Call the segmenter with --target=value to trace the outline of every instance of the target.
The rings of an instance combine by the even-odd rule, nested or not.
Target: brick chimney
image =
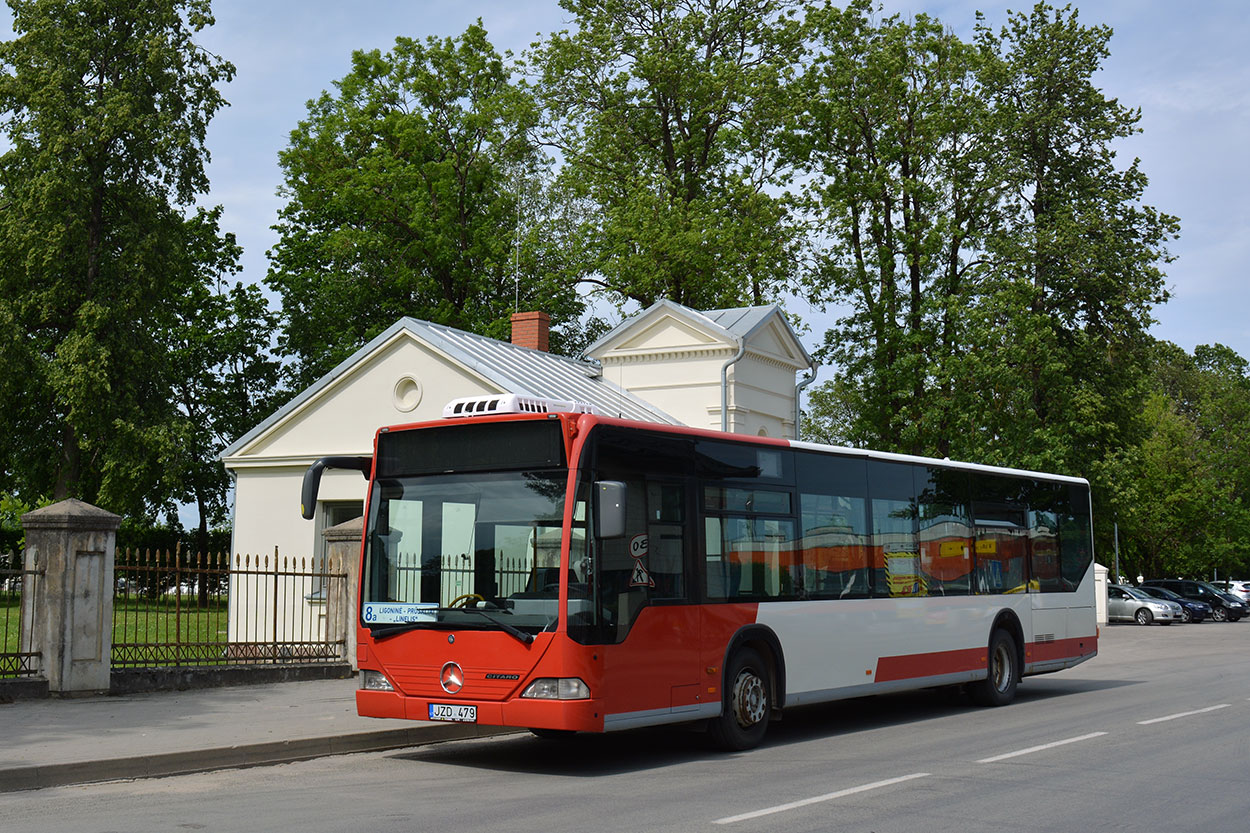
[[[550,317],[547,313],[538,311],[514,313],[511,317],[512,333],[511,342],[517,345],[545,352],[549,349],[549,335]]]

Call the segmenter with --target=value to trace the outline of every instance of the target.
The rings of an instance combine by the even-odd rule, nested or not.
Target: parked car
[[[1242,602],[1236,601],[1205,582],[1181,579],[1154,579],[1143,582],[1143,587],[1148,586],[1164,587],[1186,598],[1207,603],[1212,607],[1212,618],[1216,621],[1236,621],[1247,614],[1247,608]]]
[[[1118,585],[1108,585],[1107,613],[1109,621],[1135,621],[1141,625],[1147,625],[1156,620],[1162,625],[1169,625],[1176,621],[1183,621],[1183,614],[1180,604],[1154,598],[1135,588]]]
[[[1235,621],[1240,618],[1250,615],[1250,604],[1233,595],[1226,593],[1221,593],[1228,606],[1231,621]]]
[[[1226,581],[1212,582],[1213,586],[1219,590],[1235,597],[1244,602],[1250,603],[1250,581],[1232,580]]]
[[[1139,590],[1155,598],[1174,602],[1181,605],[1184,623],[1199,623],[1210,617],[1212,612],[1211,606],[1204,602],[1187,599],[1163,587],[1143,585]]]

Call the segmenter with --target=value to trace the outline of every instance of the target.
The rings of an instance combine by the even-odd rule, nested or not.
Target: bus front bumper
[[[431,705],[475,706],[475,719],[471,721],[454,721],[487,725],[589,732],[602,732],[604,728],[602,701],[594,699],[578,700],[558,700],[515,698],[503,701],[480,701],[449,697],[439,700],[406,696],[398,692],[356,690],[357,711],[360,716],[367,717],[431,721]]]

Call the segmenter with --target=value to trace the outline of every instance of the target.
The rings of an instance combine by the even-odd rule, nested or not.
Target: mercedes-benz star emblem
[[[448,694],[456,694],[462,689],[464,682],[464,675],[461,667],[455,661],[448,661],[442,668],[440,674],[440,685]]]

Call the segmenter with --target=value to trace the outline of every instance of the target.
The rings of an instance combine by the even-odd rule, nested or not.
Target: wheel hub
[[[765,719],[767,705],[764,684],[760,677],[748,671],[743,671],[735,681],[732,696],[734,715],[739,725],[746,729]]]

